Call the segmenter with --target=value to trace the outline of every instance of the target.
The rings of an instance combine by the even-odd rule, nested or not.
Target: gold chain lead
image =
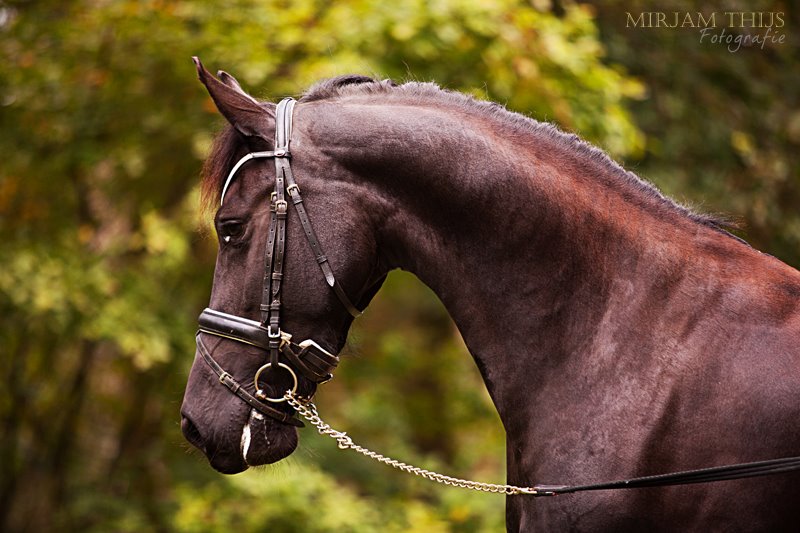
[[[472,490],[492,493],[542,495],[549,494],[530,487],[524,487],[478,482],[449,476],[434,472],[401,462],[377,453],[356,444],[352,440],[346,433],[335,430],[320,418],[316,407],[312,401],[295,396],[290,390],[283,397],[299,414],[315,427],[320,434],[328,436],[336,440],[340,449],[351,449],[365,456],[398,469],[429,480],[451,486]]]

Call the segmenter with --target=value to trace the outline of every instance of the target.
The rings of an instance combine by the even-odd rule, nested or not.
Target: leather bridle
[[[292,341],[292,336],[281,329],[281,293],[285,255],[288,206],[287,197],[295,207],[307,239],[327,283],[350,314],[355,318],[361,314],[337,282],[305,209],[302,196],[292,171],[290,146],[293,108],[296,102],[291,98],[285,98],[276,107],[275,150],[248,153],[233,166],[223,186],[220,205],[224,202],[225,195],[238,170],[250,160],[262,158],[273,159],[275,163],[275,177],[274,190],[270,196],[270,221],[265,256],[266,264],[260,308],[261,320],[257,321],[207,308],[200,315],[198,332],[196,338],[199,353],[225,386],[254,409],[281,422],[300,427],[304,424],[288,413],[275,408],[263,402],[278,403],[286,401],[282,394],[278,397],[269,397],[260,385],[260,380],[267,377],[269,372],[281,369],[291,375],[294,393],[298,384],[297,373],[317,384],[328,381],[339,362],[339,357],[329,352],[310,339],[297,344]],[[269,351],[269,360],[257,370],[253,380],[255,393],[251,394],[217,363],[203,342],[202,334],[208,334],[254,346]]]

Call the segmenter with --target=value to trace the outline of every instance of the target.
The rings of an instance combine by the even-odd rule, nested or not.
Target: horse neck
[[[661,272],[681,270],[679,242],[704,229],[698,224],[663,212],[666,208],[616,180],[585,154],[573,154],[544,135],[538,140],[534,134],[515,140],[496,124],[468,115],[417,107],[386,109],[373,107],[347,119],[347,110],[337,109],[338,125],[359,123],[361,139],[334,132],[326,137],[356,146],[369,146],[370,150],[329,147],[341,164],[363,177],[373,207],[382,213],[378,239],[386,264],[413,272],[439,296],[454,320],[481,371],[489,391],[507,428],[506,411],[520,409],[519,394],[531,398],[557,374],[550,371],[576,358],[614,292],[640,290]]]

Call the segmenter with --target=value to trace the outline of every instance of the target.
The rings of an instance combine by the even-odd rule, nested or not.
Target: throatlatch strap
[[[294,178],[290,162],[290,144],[292,128],[292,113],[296,102],[292,99],[284,99],[278,105],[276,109],[275,162],[276,169],[275,202],[278,207],[278,216],[283,205],[280,200],[285,200],[284,187],[296,209],[307,240],[313,252],[327,283],[350,314],[356,319],[361,313],[350,300],[342,288],[337,282],[305,208],[300,190]],[[272,284],[273,304],[277,292],[274,285],[280,283],[282,260],[278,262],[278,256],[282,256],[281,240],[279,227],[278,232],[275,264],[272,269],[274,273],[278,272],[278,279],[273,275]]]
[[[287,191],[290,198],[297,211],[298,216],[309,244],[313,252],[328,285],[332,289],[348,312],[355,318],[359,317],[362,313],[352,303],[342,288],[337,282],[316,234],[314,230],[304,205],[303,199],[298,186],[295,180],[291,168],[288,164],[284,167]]]

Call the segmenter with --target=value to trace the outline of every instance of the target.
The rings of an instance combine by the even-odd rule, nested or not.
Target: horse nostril
[[[182,415],[181,426],[182,432],[187,441],[198,448],[203,449],[203,442],[204,440],[199,430],[191,419],[184,415]]]

